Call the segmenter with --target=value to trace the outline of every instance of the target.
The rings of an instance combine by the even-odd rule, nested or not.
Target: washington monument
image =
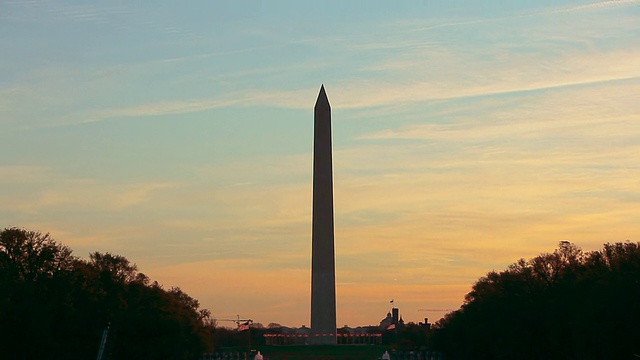
[[[312,248],[311,316],[311,333],[310,344],[336,344],[336,306],[335,273],[334,226],[333,189],[332,173],[331,110],[329,102],[323,86],[322,85],[314,109],[313,195]]]

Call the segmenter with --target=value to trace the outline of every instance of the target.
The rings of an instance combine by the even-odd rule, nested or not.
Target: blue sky
[[[90,251],[115,252],[137,263],[140,270],[167,286],[180,286],[220,318],[237,314],[266,324],[274,321],[295,327],[309,322],[313,105],[321,84],[325,85],[333,111],[333,130],[338,311],[338,325],[376,324],[386,313],[393,297],[407,321],[437,320],[443,313],[418,311],[422,308],[457,309],[474,281],[491,269],[502,269],[519,259],[553,251],[560,240],[569,240],[586,250],[598,249],[604,242],[638,240],[640,189],[640,101],[640,1],[434,2],[329,2],[289,1],[267,2],[156,2],[152,3],[0,0],[0,216],[4,226],[18,226],[50,233],[85,258]]]

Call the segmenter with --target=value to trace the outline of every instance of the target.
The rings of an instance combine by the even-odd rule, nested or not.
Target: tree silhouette
[[[529,260],[521,259],[501,272],[491,271],[475,283],[459,310],[448,314],[436,324],[432,345],[442,350],[452,359],[629,359],[640,352],[640,251],[637,243],[604,244],[604,249],[584,254],[578,247],[568,242],[561,242],[558,249],[550,254],[542,254]]]
[[[157,282],[152,282],[123,256],[93,252],[87,261],[74,257],[70,248],[56,242],[49,235],[17,228],[8,228],[0,232],[0,325],[0,359],[25,359],[48,358],[80,359],[95,358],[104,328],[110,326],[109,339],[105,358],[124,359],[195,359],[212,345],[209,310],[199,308],[199,303],[176,286],[165,291]]]

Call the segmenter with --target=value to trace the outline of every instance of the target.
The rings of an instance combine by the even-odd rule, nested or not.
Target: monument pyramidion
[[[336,344],[336,296],[335,273],[334,224],[332,157],[331,108],[323,85],[322,84],[314,109],[314,140],[313,163],[313,204],[312,227],[312,270],[311,293],[311,332],[309,340],[311,344]]]

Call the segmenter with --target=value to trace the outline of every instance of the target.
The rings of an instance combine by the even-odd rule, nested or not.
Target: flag
[[[243,324],[238,327],[238,331],[242,331],[249,330],[249,325],[247,324]]]
[[[394,299],[391,299],[390,302],[392,305],[394,303]]]
[[[396,325],[394,324],[392,324],[388,326],[387,329],[388,330],[392,330],[396,328]]]

